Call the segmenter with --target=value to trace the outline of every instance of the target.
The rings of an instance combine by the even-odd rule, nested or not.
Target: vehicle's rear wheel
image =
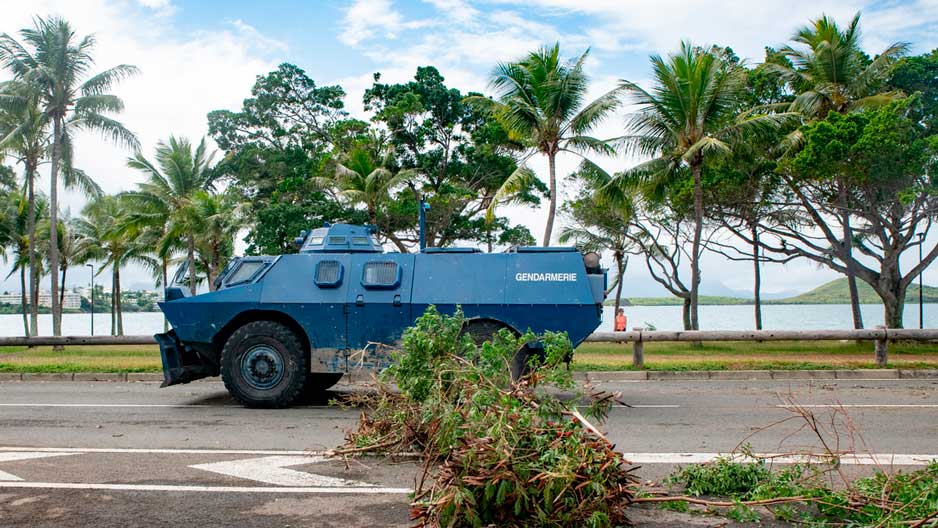
[[[463,333],[470,335],[477,346],[481,346],[485,342],[491,340],[492,336],[504,328],[509,329],[515,336],[519,334],[509,326],[501,322],[492,320],[479,319],[467,321],[463,329]],[[531,352],[528,346],[524,346],[516,352],[509,365],[512,380],[516,381],[529,371],[528,361],[531,356]]]
[[[254,321],[246,324],[234,332],[225,343],[221,356],[221,376],[229,393],[245,406],[259,408],[279,408],[289,406],[302,393],[307,381],[309,367],[307,354],[300,339],[289,327],[275,321]]]

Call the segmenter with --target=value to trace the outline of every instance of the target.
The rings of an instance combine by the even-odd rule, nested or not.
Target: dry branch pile
[[[412,509],[413,519],[421,526],[474,526],[613,527],[627,524],[626,509],[631,500],[636,482],[628,463],[588,420],[602,418],[613,400],[612,394],[593,394],[588,407],[581,415],[576,406],[585,398],[579,394],[564,400],[555,396],[557,390],[572,391],[574,384],[564,362],[571,352],[569,340],[561,334],[515,336],[504,330],[479,347],[463,331],[465,321],[461,313],[445,317],[432,308],[404,335],[402,350],[382,380],[398,384],[399,394],[382,384],[378,391],[353,398],[365,407],[358,429],[349,433],[346,453],[378,452],[391,453],[418,451],[425,459],[424,471],[418,482]],[[521,379],[512,383],[509,366],[517,351],[536,341],[544,348]]]

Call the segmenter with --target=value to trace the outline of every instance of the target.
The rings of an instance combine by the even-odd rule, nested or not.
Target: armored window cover
[[[362,285],[367,288],[390,289],[398,287],[400,284],[401,274],[399,265],[395,262],[391,261],[372,261],[366,263],[363,270]]]
[[[315,282],[317,286],[325,288],[338,286],[342,281],[343,271],[343,267],[340,262],[333,260],[323,260],[318,263],[316,267],[315,278]]]

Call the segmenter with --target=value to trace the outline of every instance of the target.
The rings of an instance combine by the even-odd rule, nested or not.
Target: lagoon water
[[[852,327],[850,308],[847,304],[831,305],[768,305],[763,307],[763,321],[765,329],[835,329]],[[745,330],[753,328],[753,307],[746,305],[726,306],[700,306],[700,328],[707,330]],[[682,328],[680,306],[633,306],[624,307],[629,327],[654,325],[658,330],[677,330]],[[125,335],[155,334],[163,331],[163,318],[161,313],[126,313],[123,317]],[[88,335],[90,331],[90,314],[64,314],[63,319],[63,335]],[[17,336],[23,334],[22,316],[3,314],[0,318],[0,336]],[[881,305],[862,305],[862,311],[865,325],[869,327],[882,324],[883,312]],[[107,313],[94,316],[95,335],[108,335],[110,331],[110,317]],[[905,310],[905,328],[918,328],[918,304],[907,304]],[[938,304],[925,304],[925,326],[929,328],[938,327]],[[607,306],[604,311],[604,318],[600,330],[609,331],[613,329],[613,307]],[[40,335],[51,335],[51,315],[41,314],[40,319]]]

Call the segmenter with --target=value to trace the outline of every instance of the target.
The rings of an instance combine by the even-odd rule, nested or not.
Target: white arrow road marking
[[[192,468],[284,487],[372,487],[372,484],[320,475],[290,469],[286,467],[322,462],[329,459],[322,456],[270,456],[266,457],[193,465],[188,466]]]
[[[62,456],[75,454],[76,453],[53,452],[7,452],[3,453],[0,453],[0,463],[5,462],[19,461],[42,458]],[[12,474],[0,470],[0,481],[22,481],[23,479]]]

